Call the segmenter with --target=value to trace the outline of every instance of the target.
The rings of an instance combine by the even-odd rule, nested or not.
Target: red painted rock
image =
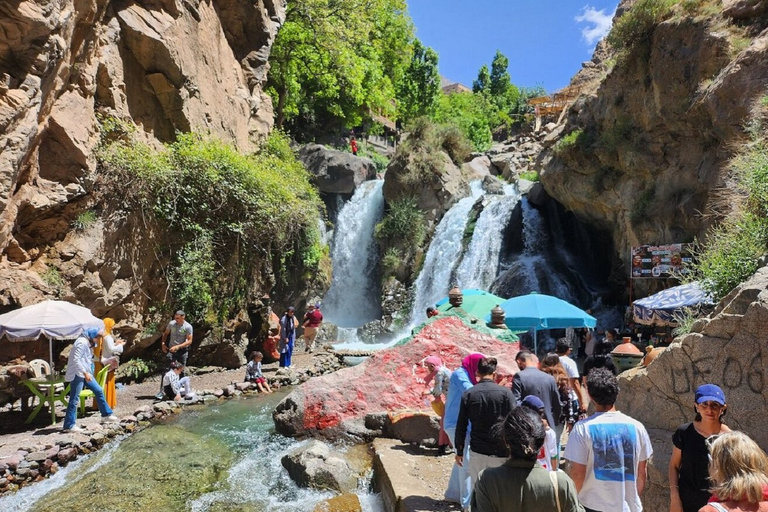
[[[364,426],[364,418],[368,413],[403,411],[432,411],[431,406],[421,394],[427,387],[418,381],[428,373],[418,363],[427,356],[438,355],[448,368],[453,370],[459,367],[462,359],[472,352],[479,352],[499,359],[498,373],[500,377],[511,377],[518,369],[514,360],[519,348],[519,343],[507,343],[473,329],[456,317],[445,317],[428,324],[408,343],[377,352],[359,365],[317,378],[298,387],[276,407],[273,417],[278,432],[289,436],[310,435],[332,439],[349,436],[360,438],[372,437],[374,433]]]
[[[78,453],[77,448],[72,447],[68,448],[61,449],[57,455],[58,460],[61,462],[68,462],[73,460],[77,457]]]

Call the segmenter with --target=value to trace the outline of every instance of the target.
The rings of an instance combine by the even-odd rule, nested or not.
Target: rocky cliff
[[[573,79],[572,86],[582,94],[568,110],[566,122],[546,140],[549,147],[538,156],[542,182],[549,194],[578,216],[611,231],[618,258],[626,265],[631,245],[688,242],[705,233],[710,223],[730,207],[721,194],[727,183],[732,148],[745,137],[745,124],[754,105],[765,95],[768,78],[768,33],[765,20],[766,3],[725,1],[722,9],[705,9],[718,2],[702,2],[701,10],[688,10],[682,3],[672,8],[666,20],[650,27],[647,41],[618,54],[605,42],[600,43],[592,61]],[[621,2],[616,17],[631,16],[633,1]],[[623,281],[628,273],[624,267],[618,279]]]
[[[0,3],[0,162],[0,275],[6,284],[0,292],[0,303],[4,309],[29,304],[44,297],[59,296],[82,303],[96,314],[113,316],[137,335],[142,328],[148,335],[158,327],[146,320],[169,285],[160,271],[169,254],[156,252],[158,239],[167,236],[140,211],[123,208],[113,191],[98,187],[99,173],[95,151],[100,141],[100,127],[106,120],[117,119],[137,127],[138,136],[152,145],[173,140],[176,132],[193,130],[214,135],[246,151],[270,130],[273,116],[271,102],[264,92],[270,47],[285,16],[285,0],[31,0]],[[267,264],[262,281],[268,285],[271,279]]]

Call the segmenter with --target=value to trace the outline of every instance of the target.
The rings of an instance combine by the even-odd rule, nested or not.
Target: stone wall
[[[724,389],[728,405],[725,421],[731,428],[744,431],[758,442],[764,449],[768,448],[768,432],[765,428],[765,418],[768,414],[768,378],[765,373],[768,363],[768,352],[765,348],[768,337],[768,268],[764,267],[720,302],[714,313],[708,318],[697,320],[690,334],[678,339],[646,368],[634,369],[621,374],[618,408],[651,428],[673,431],[681,424],[692,421],[694,417],[694,393],[697,386],[706,383],[715,383]]]

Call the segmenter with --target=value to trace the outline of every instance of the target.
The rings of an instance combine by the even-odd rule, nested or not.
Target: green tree
[[[509,59],[497,50],[492,62],[491,67],[489,87],[490,94],[496,97],[504,97],[507,95],[510,88],[512,86],[510,74],[508,73]]]
[[[285,22],[277,36],[270,55],[270,70],[267,89],[275,103],[275,122],[278,127],[289,125],[299,118],[305,123],[321,127],[358,125],[373,112],[385,115],[394,115],[394,84],[400,80],[408,61],[410,43],[413,38],[413,25],[407,14],[405,0],[296,0],[288,2]]]
[[[484,151],[491,147],[492,140],[492,133],[491,129],[488,102],[483,94],[467,92],[442,95],[433,118],[437,123],[455,125],[461,130],[470,142],[475,151]]]
[[[438,69],[438,55],[432,48],[424,46],[419,40],[415,39],[410,63],[397,87],[399,107],[399,118],[406,121],[425,115],[432,114],[441,95],[440,76]]]
[[[488,90],[489,85],[491,82],[491,78],[490,73],[488,67],[484,64],[479,71],[477,79],[473,83],[472,89],[474,93],[482,93]]]

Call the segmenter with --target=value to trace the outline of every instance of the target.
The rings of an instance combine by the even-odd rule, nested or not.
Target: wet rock
[[[108,439],[107,436],[101,433],[96,433],[91,436],[90,441],[94,446],[101,446],[106,443]]]
[[[234,396],[235,392],[235,385],[230,384],[224,388],[224,396],[229,397]]]
[[[248,382],[242,382],[235,384],[235,388],[240,391],[242,392],[247,391],[253,389],[254,385],[252,383]]]
[[[330,448],[321,441],[313,440],[307,445],[294,450],[282,458],[282,464],[286,469],[293,480],[301,487],[309,487],[321,490],[333,490],[339,492],[350,492],[357,488],[357,475],[345,460],[331,454]]]
[[[314,512],[362,512],[362,507],[359,498],[356,494],[343,494],[343,495],[328,499],[316,505]]]
[[[153,405],[154,411],[162,415],[169,414],[173,408],[170,402],[160,402]]]

